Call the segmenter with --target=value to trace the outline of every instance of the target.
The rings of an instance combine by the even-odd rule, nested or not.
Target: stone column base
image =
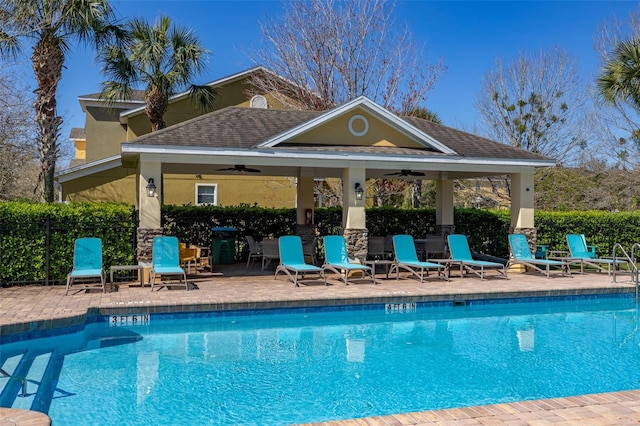
[[[307,244],[312,243],[314,239],[317,235],[316,232],[315,225],[296,224],[296,235],[300,236],[303,244]]]
[[[150,264],[152,260],[152,255],[153,239],[157,236],[162,236],[164,232],[164,228],[137,228],[137,259],[139,264],[145,263]]]
[[[347,249],[350,257],[359,259],[362,263],[367,258],[368,248],[368,229],[345,229],[343,234],[347,245]]]
[[[450,235],[455,233],[455,225],[436,225],[436,229],[439,231],[439,235],[444,236]]]

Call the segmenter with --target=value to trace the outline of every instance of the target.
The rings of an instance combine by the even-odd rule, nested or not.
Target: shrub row
[[[102,238],[103,244],[103,261],[106,265],[129,264],[135,261],[135,238],[137,224],[132,207],[124,204],[91,204],[87,203],[69,204],[37,204],[13,203],[0,203],[0,283],[44,283],[64,281],[72,265],[74,242],[76,238],[89,236]]]
[[[50,204],[0,203],[0,283],[50,283],[63,282],[72,265],[74,239],[89,236],[103,238],[103,262],[107,268],[112,265],[135,263],[137,221],[133,207],[121,204]],[[223,207],[163,206],[162,219],[166,234],[177,236],[181,241],[202,246],[210,246],[212,238],[211,227],[232,226],[237,228],[239,240],[249,234],[259,239],[296,233],[296,209],[269,209],[249,206]],[[625,250],[629,251],[633,243],[640,242],[640,213],[632,212],[611,213],[595,211],[553,212],[537,211],[535,217],[539,244],[545,244],[555,250],[566,250],[566,233],[585,233],[588,244],[598,246],[598,255],[611,255],[614,243],[621,243]],[[454,218],[456,232],[467,235],[471,246],[474,250],[501,257],[508,257],[507,235],[510,227],[510,211],[501,210],[456,209]],[[367,209],[367,225],[370,236],[381,236],[405,233],[420,237],[437,232],[434,209],[400,209],[384,207]],[[315,211],[315,228],[318,236],[341,233],[342,208],[320,208]]]

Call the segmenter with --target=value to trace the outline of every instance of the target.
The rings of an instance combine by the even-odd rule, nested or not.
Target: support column
[[[161,211],[162,183],[161,163],[156,161],[146,161],[142,155],[140,158],[137,177],[137,192],[136,196],[139,215],[139,226],[137,232],[137,238],[138,252],[137,254],[138,262],[142,264],[147,264],[151,262],[152,245],[154,236],[163,235],[163,230],[161,227]],[[156,188],[153,196],[149,197],[147,188],[151,178]]]
[[[355,189],[358,183],[364,191],[366,184],[366,170],[363,168],[348,168],[343,171],[343,226],[345,239],[347,243],[347,248],[350,255],[363,261],[367,257],[368,239],[368,231],[366,227],[365,205],[366,191],[363,194],[362,200],[357,200]]]
[[[440,179],[436,179],[436,225],[439,229],[440,234],[445,236],[455,233],[453,200],[453,181],[448,179],[448,174],[442,171]]]
[[[315,237],[314,212],[314,170],[309,168],[302,168],[297,179],[297,188],[296,203],[297,209],[296,234],[301,237],[303,244],[311,243]]]
[[[511,175],[511,184],[512,188],[511,203],[511,220],[510,233],[521,233],[526,235],[531,251],[535,252],[537,236],[534,220],[534,168],[528,168],[522,173],[515,173]]]

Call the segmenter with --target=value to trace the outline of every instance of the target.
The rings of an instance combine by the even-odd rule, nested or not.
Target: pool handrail
[[[612,255],[614,263],[613,272],[613,282],[616,283],[616,270],[615,266],[617,258],[617,253],[616,249],[619,249],[623,253],[623,258],[630,264],[631,268],[631,279],[635,284],[636,302],[639,298],[639,275],[638,268],[634,260],[635,259],[634,254],[636,247],[640,248],[640,243],[634,243],[631,248],[631,256],[626,252],[620,243],[615,243],[612,250]]]

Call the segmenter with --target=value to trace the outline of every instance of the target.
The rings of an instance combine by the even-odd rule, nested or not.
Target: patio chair
[[[375,237],[368,237],[368,244],[367,255],[368,259],[375,260],[382,260],[386,258],[385,249],[385,237]]]
[[[609,276],[611,273],[611,268],[627,263],[626,261],[620,260],[615,260],[608,258],[599,258],[595,257],[595,250],[590,250],[586,243],[586,239],[584,234],[567,234],[566,238],[567,240],[569,251],[569,257],[567,258],[567,262],[572,263],[580,263],[581,274],[584,273],[584,264],[592,267],[599,271],[605,271],[604,265],[606,265],[606,270]]]
[[[249,248],[249,253],[247,261],[246,269],[255,262],[256,259],[260,259],[262,264],[263,249],[262,251],[262,244],[256,242],[252,236],[246,236],[245,238],[248,244]]]
[[[326,286],[326,282],[322,268],[309,264],[305,263],[305,259],[302,242],[300,236],[281,236],[278,241],[280,263],[276,269],[274,279],[276,279],[279,272],[285,273],[297,288],[301,282],[310,281],[304,278],[307,273],[314,273],[320,275]]]
[[[262,271],[266,270],[272,261],[277,261],[280,257],[277,239],[266,239],[262,241]]]
[[[186,265],[188,274],[192,273],[191,272],[191,265],[193,265],[197,275],[197,268],[198,264],[197,255],[197,249],[188,247],[186,243],[179,242],[179,265],[182,267]]]
[[[180,267],[179,247],[178,238],[170,236],[162,236],[160,237],[155,237],[153,241],[152,262],[150,273],[151,291],[153,290],[157,275],[160,279],[159,287],[179,286],[183,285],[189,291],[185,270]],[[178,282],[174,283],[170,281],[162,281],[162,278],[170,277],[177,276],[181,278]],[[183,279],[184,284],[180,283]]]
[[[347,248],[345,240],[343,236],[334,235],[324,236],[324,244],[325,262],[322,267],[325,274],[325,280],[327,270],[331,271],[337,274],[339,278],[345,285],[349,285],[349,275],[354,272],[361,272],[364,280],[368,273],[374,285],[376,284],[375,275],[370,267],[357,263],[351,262],[348,256]]]
[[[425,242],[423,247],[425,254],[425,258],[427,261],[431,258],[435,258],[442,259],[446,258],[448,253],[447,242],[447,238],[442,235],[427,234],[425,238]]]
[[[460,263],[461,273],[463,269],[476,275],[483,281],[485,268],[497,270],[504,278],[508,278],[507,275],[506,265],[501,263],[481,260],[477,260],[473,259],[468,243],[467,237],[465,235],[457,234],[452,234],[447,237],[452,262]]]
[[[88,238],[79,238],[75,240],[74,247],[73,265],[72,270],[67,276],[66,289],[65,295],[67,295],[70,287],[76,284],[76,280],[82,281],[78,284],[86,288],[101,288],[104,294],[105,288],[106,274],[102,265],[102,244],[100,238]],[[96,279],[99,279],[99,283],[95,283]]]
[[[522,265],[526,268],[531,268],[543,274],[548,278],[550,277],[550,267],[556,267],[560,268],[562,275],[569,274],[570,276],[569,265],[566,261],[541,259],[536,258],[531,252],[527,238],[524,234],[510,234],[508,237],[511,250],[513,257],[509,261],[507,268],[512,265]]]
[[[438,272],[438,278],[448,279],[444,272],[445,266],[441,264],[434,263],[426,261],[419,261],[418,259],[414,241],[412,235],[394,235],[393,242],[395,262],[390,268],[396,270],[396,279],[399,278],[400,269],[408,271],[412,277],[416,277],[422,283],[429,272],[429,269],[436,269]]]
[[[304,259],[309,258],[311,262],[312,265],[315,265],[317,260],[316,259],[316,255],[317,239],[315,236],[312,241],[308,243],[302,245],[303,249]]]

